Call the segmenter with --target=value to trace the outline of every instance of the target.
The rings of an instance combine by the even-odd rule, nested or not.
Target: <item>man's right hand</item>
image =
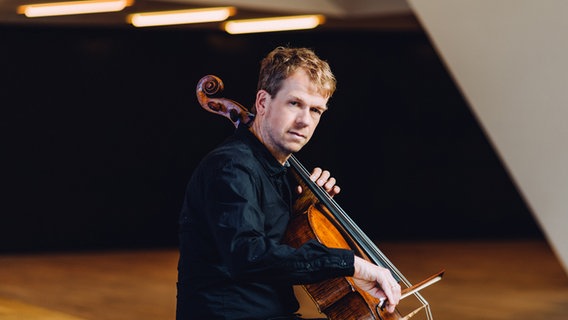
[[[399,303],[401,295],[401,288],[390,272],[390,270],[376,265],[355,255],[355,260],[354,264],[355,270],[353,277],[355,283],[360,289],[364,290],[373,296],[379,299],[387,299],[386,310],[391,313],[395,311],[395,307]]]

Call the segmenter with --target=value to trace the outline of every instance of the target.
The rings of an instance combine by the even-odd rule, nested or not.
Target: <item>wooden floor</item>
[[[70,253],[27,255],[0,255],[0,319],[5,320],[56,320],[113,320],[174,319],[177,251],[173,248],[162,250],[146,250],[122,252]],[[568,275],[544,241],[527,241],[434,242],[412,243],[386,243],[378,245],[410,282],[415,283],[442,269],[446,270],[443,280],[421,291],[430,304],[435,320],[515,320],[527,318],[534,320],[568,320]]]

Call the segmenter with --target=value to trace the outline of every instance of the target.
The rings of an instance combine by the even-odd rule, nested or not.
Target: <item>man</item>
[[[295,194],[291,190],[287,174],[289,157],[300,150],[310,139],[327,107],[327,102],[335,90],[336,81],[327,63],[319,58],[310,49],[277,47],[262,60],[255,103],[252,111],[256,117],[250,126],[241,125],[231,137],[206,156],[195,170],[189,183],[180,217],[180,256],[178,270],[177,320],[248,319],[296,319],[298,304],[291,287],[295,284],[306,284],[337,277],[352,276],[357,286],[378,298],[387,299],[387,311],[392,313],[400,298],[400,287],[387,269],[375,265],[354,255],[350,249],[328,248],[316,241],[309,241],[297,249],[281,242],[289,221]],[[310,178],[333,196],[341,191],[328,171],[315,168]]]

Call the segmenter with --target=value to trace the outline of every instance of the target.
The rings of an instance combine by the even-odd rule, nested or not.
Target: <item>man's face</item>
[[[303,69],[299,69],[284,81],[280,90],[276,95],[272,96],[266,93],[266,105],[263,124],[263,141],[275,156],[282,155],[286,156],[292,153],[299,151],[311,138],[319,122],[322,115],[327,109],[327,103],[328,99],[321,95],[316,89]]]

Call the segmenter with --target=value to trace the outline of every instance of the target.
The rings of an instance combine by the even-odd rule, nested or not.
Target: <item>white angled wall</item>
[[[565,270],[568,264],[568,0],[407,0],[411,6],[485,131],[533,213]]]

